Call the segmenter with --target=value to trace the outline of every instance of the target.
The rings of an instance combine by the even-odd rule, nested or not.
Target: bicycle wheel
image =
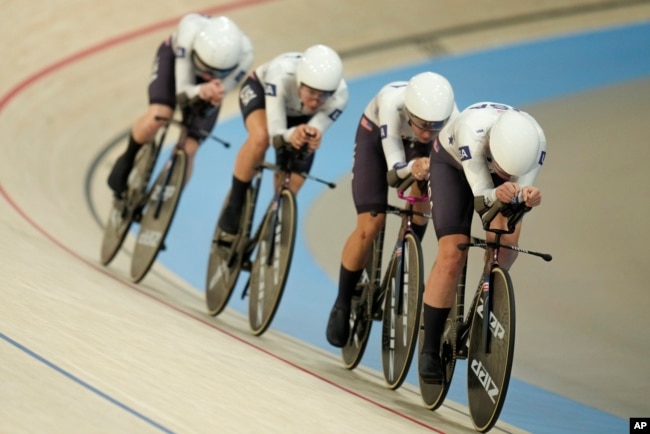
[[[372,325],[372,308],[371,303],[380,287],[381,259],[383,244],[383,230],[373,241],[371,251],[371,256],[361,276],[354,293],[351,303],[350,326],[350,338],[347,343],[342,349],[342,357],[345,368],[351,370],[357,367],[361,360],[366,348]]]
[[[386,298],[383,312],[381,349],[384,378],[389,388],[394,390],[400,387],[408,374],[417,340],[422,307],[423,287],[423,267],[422,252],[420,242],[414,234],[408,233],[404,237],[403,250],[395,253],[395,265],[391,268],[387,279]]]
[[[273,201],[264,219],[257,248],[256,257],[252,266],[249,293],[249,324],[254,334],[259,336],[268,328],[276,312],[283,294],[291,263],[295,241],[297,217],[297,211],[294,193],[287,189],[283,189],[280,194],[279,200]]]
[[[161,171],[148,196],[142,216],[131,263],[131,280],[137,283],[143,279],[151,267],[163,243],[172,221],[183,189],[187,161],[185,152],[181,150],[176,150],[173,160],[168,161],[167,166]]]
[[[511,280],[507,272],[500,267],[496,267],[492,271],[490,276],[492,297],[491,303],[487,302],[487,292],[483,293],[474,315],[471,327],[468,360],[468,397],[470,414],[476,430],[480,432],[485,432],[491,429],[498,419],[507,393],[513,360],[515,336],[515,311],[514,294]],[[483,320],[486,310],[486,303],[492,306],[492,311],[489,317],[489,351],[486,352],[486,343]]]
[[[230,298],[237,282],[242,266],[244,244],[241,242],[249,239],[251,222],[253,215],[253,191],[250,187],[246,192],[240,224],[240,234],[231,247],[219,246],[217,242],[221,236],[221,230],[218,223],[229,199],[230,193],[227,195],[216,223],[211,245],[206,280],[206,306],[210,315],[216,316],[224,309]]]
[[[421,377],[418,375],[421,394],[426,409],[434,411],[440,407],[445,399],[450,387],[456,363],[456,334],[458,322],[459,310],[456,297],[447,318],[441,342],[440,352],[443,369],[445,376],[442,384],[432,384],[423,382]],[[421,325],[419,336],[419,348],[418,355],[421,351],[424,340],[424,332],[423,325]]]
[[[138,209],[149,180],[156,156],[153,143],[149,143],[142,146],[138,152],[135,159],[133,168],[129,175],[126,199],[122,200],[114,199],[105,228],[104,229],[100,253],[100,263],[107,266],[114,258],[121,247],[127,235],[134,218],[134,214],[139,211]]]

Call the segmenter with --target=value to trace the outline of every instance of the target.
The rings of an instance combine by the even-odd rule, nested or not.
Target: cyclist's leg
[[[266,111],[263,109],[258,109],[248,114],[245,121],[248,132],[248,137],[237,154],[232,181],[231,192],[228,203],[220,221],[219,225],[223,232],[230,234],[236,234],[239,230],[240,217],[246,194],[252,180],[256,173],[254,167],[262,161],[269,146],[266,118]]]
[[[425,382],[437,383],[442,380],[443,373],[439,355],[441,337],[444,330],[444,326],[455,296],[456,285],[464,263],[467,253],[462,251],[457,248],[458,243],[467,242],[469,238],[465,235],[454,234],[441,237],[438,243],[438,254],[426,284],[425,291],[423,314],[424,336],[419,364],[419,372]]]
[[[345,346],[349,333],[349,320],[351,301],[358,282],[365,267],[371,248],[373,240],[384,225],[385,219],[384,213],[373,216],[368,212],[357,215],[357,226],[349,236],[344,246],[340,268],[337,298],[331,311],[327,329],[327,338],[330,344],[337,347]]]
[[[430,189],[433,221],[438,241],[438,254],[426,283],[425,289],[423,315],[424,334],[419,361],[419,372],[424,382],[439,383],[444,379],[439,352],[441,339],[447,317],[454,300],[456,285],[463,268],[467,253],[459,250],[457,244],[468,240],[471,229],[473,210],[473,194],[467,183],[462,169],[445,150],[431,153],[430,176]]]
[[[172,115],[173,111],[171,107],[160,104],[151,104],[144,115],[137,119],[131,131],[127,147],[123,153],[116,161],[112,169],[108,179],[108,185],[114,191],[116,195],[121,195],[126,190],[127,186],[128,175],[133,167],[135,157],[142,145],[149,142],[153,141],[157,132],[164,123],[155,120],[155,116],[164,116],[168,117]]]
[[[248,189],[255,174],[254,166],[262,161],[269,144],[266,116],[264,88],[255,75],[251,74],[243,82],[239,95],[239,105],[248,135],[236,157],[229,197],[218,223],[222,238],[233,238],[239,231],[241,213]]]
[[[156,115],[167,117],[171,117],[176,106],[174,65],[175,55],[168,40],[159,45],[152,71],[152,77],[156,77],[150,82],[148,90],[150,104],[147,111],[136,120],[132,128],[128,146],[124,153],[115,162],[108,179],[109,187],[119,196],[123,194],[127,187],[128,176],[133,166],[134,159],[141,145],[153,141],[157,132],[163,123],[155,120]]]
[[[205,138],[199,131],[211,131],[215,126],[219,113],[219,107],[212,107],[204,116],[197,119],[193,122],[188,131],[188,137],[185,142],[183,148],[187,157],[187,163],[184,186],[188,183],[193,170],[194,159],[200,145]]]
[[[384,225],[388,188],[386,178],[386,163],[382,150],[378,127],[369,132],[364,126],[357,129],[352,185],[353,197],[357,214],[357,226],[349,236],[342,251],[338,293],[328,321],[327,334],[328,341],[334,346],[341,347],[346,343],[349,333],[349,318],[351,301],[359,279],[363,272],[373,240]]]

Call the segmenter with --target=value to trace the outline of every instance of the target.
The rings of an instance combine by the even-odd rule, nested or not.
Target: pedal
[[[142,219],[142,212],[144,207],[142,206],[137,206],[134,210],[132,214],[132,221],[136,223],[140,223]]]
[[[212,241],[218,246],[222,248],[229,249],[233,246],[237,240],[238,234],[231,234],[221,231],[220,232],[218,238]]]
[[[469,324],[464,323],[460,322],[457,327],[457,336],[456,355],[457,359],[467,359],[468,355],[468,346],[469,328]]]
[[[252,264],[250,260],[251,259],[246,259],[244,260],[243,260],[241,265],[241,269],[245,271],[249,271],[250,272],[252,268]]]

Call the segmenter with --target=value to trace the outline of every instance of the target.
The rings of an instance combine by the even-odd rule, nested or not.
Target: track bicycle
[[[197,118],[213,108],[208,102],[197,98],[182,106],[182,120],[157,116],[156,120],[165,123],[153,141],[142,145],[134,161],[134,166],[129,175],[127,183],[127,190],[123,198],[115,198],[104,231],[99,261],[104,265],[108,265],[120,249],[132,224],[139,223],[140,227],[131,261],[131,279],[136,282],[142,280],[152,265],[158,253],[164,246],[164,240],[174,215],[184,183],[187,157],[183,149],[188,133],[189,125]],[[149,182],[171,124],[179,125],[180,129],[179,138],[170,156],[154,184],[149,189]],[[204,137],[210,137],[227,147],[231,146],[208,131],[199,130],[199,134]]]
[[[242,298],[248,297],[248,314],[249,324],[253,334],[259,336],[268,329],[278,308],[287,280],[294,250],[297,222],[297,208],[295,194],[288,188],[292,173],[297,173],[306,179],[311,179],[325,184],[331,188],[335,188],[335,184],[295,170],[296,166],[306,155],[306,145],[300,151],[286,148],[284,144],[274,140],[274,145],[279,155],[283,154],[288,158],[279,158],[280,163],[276,165],[265,161],[256,167],[257,172],[246,194],[240,224],[240,230],[232,242],[224,244],[221,230],[219,226],[220,215],[214,231],[209,258],[206,282],[206,304],[208,312],[213,316],[218,315],[225,307],[234,289],[241,271],[249,272],[249,278],[242,292]],[[278,176],[275,191],[259,226],[253,232],[253,223],[262,177],[264,170],[270,170]],[[228,201],[228,195],[223,204],[221,213],[223,213]]]
[[[471,236],[469,242],[457,245],[462,250],[478,247],[486,250],[484,267],[481,272],[481,277],[468,311],[465,316],[465,287],[467,271],[467,258],[458,282],[456,297],[446,321],[440,351],[444,377],[442,384],[425,383],[420,376],[419,384],[425,407],[433,411],[441,406],[449,389],[457,360],[468,359],[467,384],[470,415],[475,429],[480,432],[488,432],[498,420],[507,393],[513,361],[515,338],[515,311],[514,288],[509,272],[499,265],[499,249],[507,249],[539,257],[548,262],[553,258],[549,254],[525,250],[519,247],[501,243],[501,235],[513,233],[517,224],[531,208],[523,204],[505,205],[498,201],[491,208],[486,208],[482,197],[476,197],[475,208],[481,217],[484,230],[495,233],[494,242]],[[507,229],[490,228],[490,223],[500,213],[508,218]],[[425,333],[421,329],[419,340],[421,350]]]
[[[404,195],[404,191],[415,181],[410,175],[397,189],[398,197],[406,202],[404,208],[388,204],[385,213],[399,216],[402,220],[394,247],[385,273],[382,278],[382,260],[385,231],[385,226],[380,231],[373,241],[369,261],[360,278],[351,302],[350,326],[350,336],[342,351],[344,366],[348,369],[354,369],[360,362],[366,348],[373,321],[382,321],[381,350],[383,373],[387,386],[394,390],[402,385],[408,373],[416,344],[419,329],[424,283],[424,270],[421,243],[411,227],[413,216],[422,216],[428,221],[431,215],[413,210],[414,203],[428,202],[428,196],[417,197]]]

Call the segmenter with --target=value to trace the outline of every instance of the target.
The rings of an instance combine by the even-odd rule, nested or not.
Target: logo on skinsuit
[[[342,112],[341,110],[337,109],[336,108],[329,116],[329,118],[333,120],[331,121],[336,121],[338,117],[339,117]]]
[[[546,151],[542,151],[540,157],[539,162],[538,162],[540,166],[543,165],[546,155]]]
[[[271,96],[276,96],[276,85],[270,83],[266,83],[265,88],[265,94]]]
[[[250,102],[252,100],[257,97],[256,93],[255,92],[249,85],[244,85],[246,86],[243,86],[240,92],[240,100],[243,106],[247,106]]]
[[[369,120],[364,116],[361,120],[361,126],[365,129],[369,131],[372,131],[372,126]]]
[[[468,146],[461,146],[463,147],[459,147],[459,153],[460,159],[461,161],[465,161],[470,159],[472,158],[470,150]]]

